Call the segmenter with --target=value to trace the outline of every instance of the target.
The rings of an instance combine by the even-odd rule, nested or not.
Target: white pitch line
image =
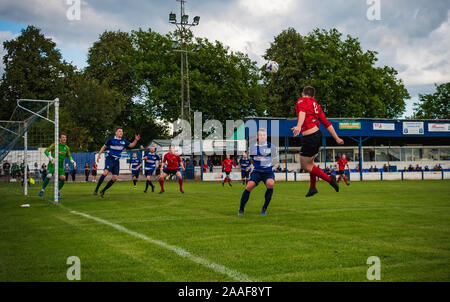
[[[192,254],[188,251],[180,247],[168,244],[166,242],[150,238],[144,235],[128,229],[120,225],[112,223],[106,220],[96,217],[80,212],[75,211],[60,205],[62,207],[68,210],[70,213],[84,217],[109,226],[117,230],[141,239],[145,241],[159,246],[172,251],[178,255],[185,258],[209,268],[219,273],[226,275],[231,278],[238,281],[243,282],[253,282],[249,277],[244,274],[228,268],[222,265],[215,263],[203,258],[196,256]]]

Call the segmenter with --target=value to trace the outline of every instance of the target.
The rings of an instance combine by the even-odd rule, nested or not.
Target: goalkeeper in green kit
[[[76,167],[76,163],[71,156],[70,149],[66,144],[67,138],[66,134],[61,133],[59,137],[58,158],[58,170],[59,178],[58,187],[58,191],[60,191],[64,185],[65,179],[64,166],[64,161],[66,157],[70,160],[74,167]],[[55,145],[51,144],[45,151],[45,155],[49,158],[48,169],[48,173],[46,177],[43,182],[42,188],[38,195],[43,196],[45,189],[50,181],[50,180],[53,175],[55,167],[55,160],[54,156],[55,149]],[[58,194],[59,200],[60,198],[59,192]],[[53,156],[51,155],[53,151]]]

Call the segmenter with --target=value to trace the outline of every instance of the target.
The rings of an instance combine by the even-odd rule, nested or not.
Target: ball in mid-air
[[[279,70],[279,66],[277,62],[275,61],[269,61],[267,64],[266,70],[269,72],[274,73],[275,73]]]

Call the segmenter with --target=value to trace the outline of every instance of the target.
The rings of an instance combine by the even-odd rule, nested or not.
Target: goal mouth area
[[[7,171],[2,171],[8,183],[16,183],[21,186],[19,190],[23,190],[23,195],[28,195],[28,186],[35,181],[36,167],[30,165],[29,159],[32,157],[29,153],[28,147],[29,131],[36,122],[42,119],[47,121],[54,125],[54,140],[58,143],[59,123],[59,98],[51,100],[17,99],[17,105],[12,112],[9,120],[0,120],[0,164],[6,159],[10,158],[11,162]],[[57,189],[58,175],[56,170],[55,177],[54,201],[58,201],[58,193]],[[54,110],[52,114],[53,119],[50,118],[50,108],[53,104]]]

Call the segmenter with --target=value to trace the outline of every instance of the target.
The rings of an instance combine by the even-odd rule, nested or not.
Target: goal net
[[[12,112],[9,120],[0,120],[0,194],[5,198],[10,198],[15,200],[21,205],[40,200],[49,201],[57,201],[57,192],[54,180],[48,183],[43,196],[38,196],[47,173],[48,159],[44,152],[46,147],[55,142],[55,139],[58,135],[58,108],[59,102],[57,98],[56,100],[18,100],[17,106]]]

